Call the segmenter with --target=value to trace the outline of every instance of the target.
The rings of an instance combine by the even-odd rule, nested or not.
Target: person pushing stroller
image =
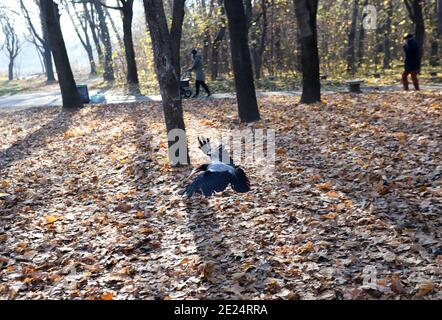
[[[201,54],[195,49],[194,48],[191,52],[193,60],[193,66],[186,71],[190,72],[194,70],[195,70],[196,79],[195,84],[196,90],[195,95],[192,97],[195,98],[199,96],[200,86],[202,86],[207,93],[207,96],[210,98],[211,94],[210,90],[205,82],[205,77],[202,58]]]

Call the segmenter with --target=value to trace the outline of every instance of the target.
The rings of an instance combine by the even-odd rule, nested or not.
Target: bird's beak
[[[197,169],[193,169],[189,176],[184,180],[188,181],[189,180],[196,175],[197,171],[198,173]]]

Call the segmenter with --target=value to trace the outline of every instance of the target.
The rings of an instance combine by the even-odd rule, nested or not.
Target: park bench
[[[320,77],[321,80],[327,80],[328,79],[328,75],[326,74],[321,74]]]
[[[430,76],[435,77],[437,77],[438,73],[437,71],[429,71]]]
[[[361,84],[365,82],[366,81],[358,79],[356,80],[352,80],[346,81],[346,82],[349,87],[349,91],[352,93],[361,93]]]
[[[374,78],[378,79],[381,78],[381,74],[379,73],[375,73],[373,74]]]

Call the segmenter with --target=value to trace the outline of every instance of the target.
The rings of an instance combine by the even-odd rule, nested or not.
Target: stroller
[[[180,82],[180,91],[181,97],[182,99],[186,98],[190,98],[192,95],[192,91],[190,88],[190,74],[188,71],[184,71],[183,70],[182,75]]]

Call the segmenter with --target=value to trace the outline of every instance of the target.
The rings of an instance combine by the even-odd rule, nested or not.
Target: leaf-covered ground
[[[55,107],[0,113],[0,298],[13,299],[79,298],[84,299],[213,299],[217,298],[264,299],[441,299],[442,247],[441,242],[442,180],[442,94],[433,92],[405,94],[394,92],[386,94],[346,95],[327,95],[322,104],[307,106],[298,104],[298,98],[276,97],[259,99],[263,119],[253,127],[277,129],[277,171],[272,180],[264,179],[251,164],[243,163],[253,185],[252,193],[240,195],[228,191],[207,200],[197,198],[185,201],[179,194],[181,182],[192,168],[170,168],[166,160],[166,147],[161,107],[158,103],[86,107],[76,114],[62,114]],[[184,103],[193,166],[205,160],[195,142],[197,135],[210,135],[210,129],[239,129],[235,100],[200,100]],[[154,139],[162,139],[155,148]]]

